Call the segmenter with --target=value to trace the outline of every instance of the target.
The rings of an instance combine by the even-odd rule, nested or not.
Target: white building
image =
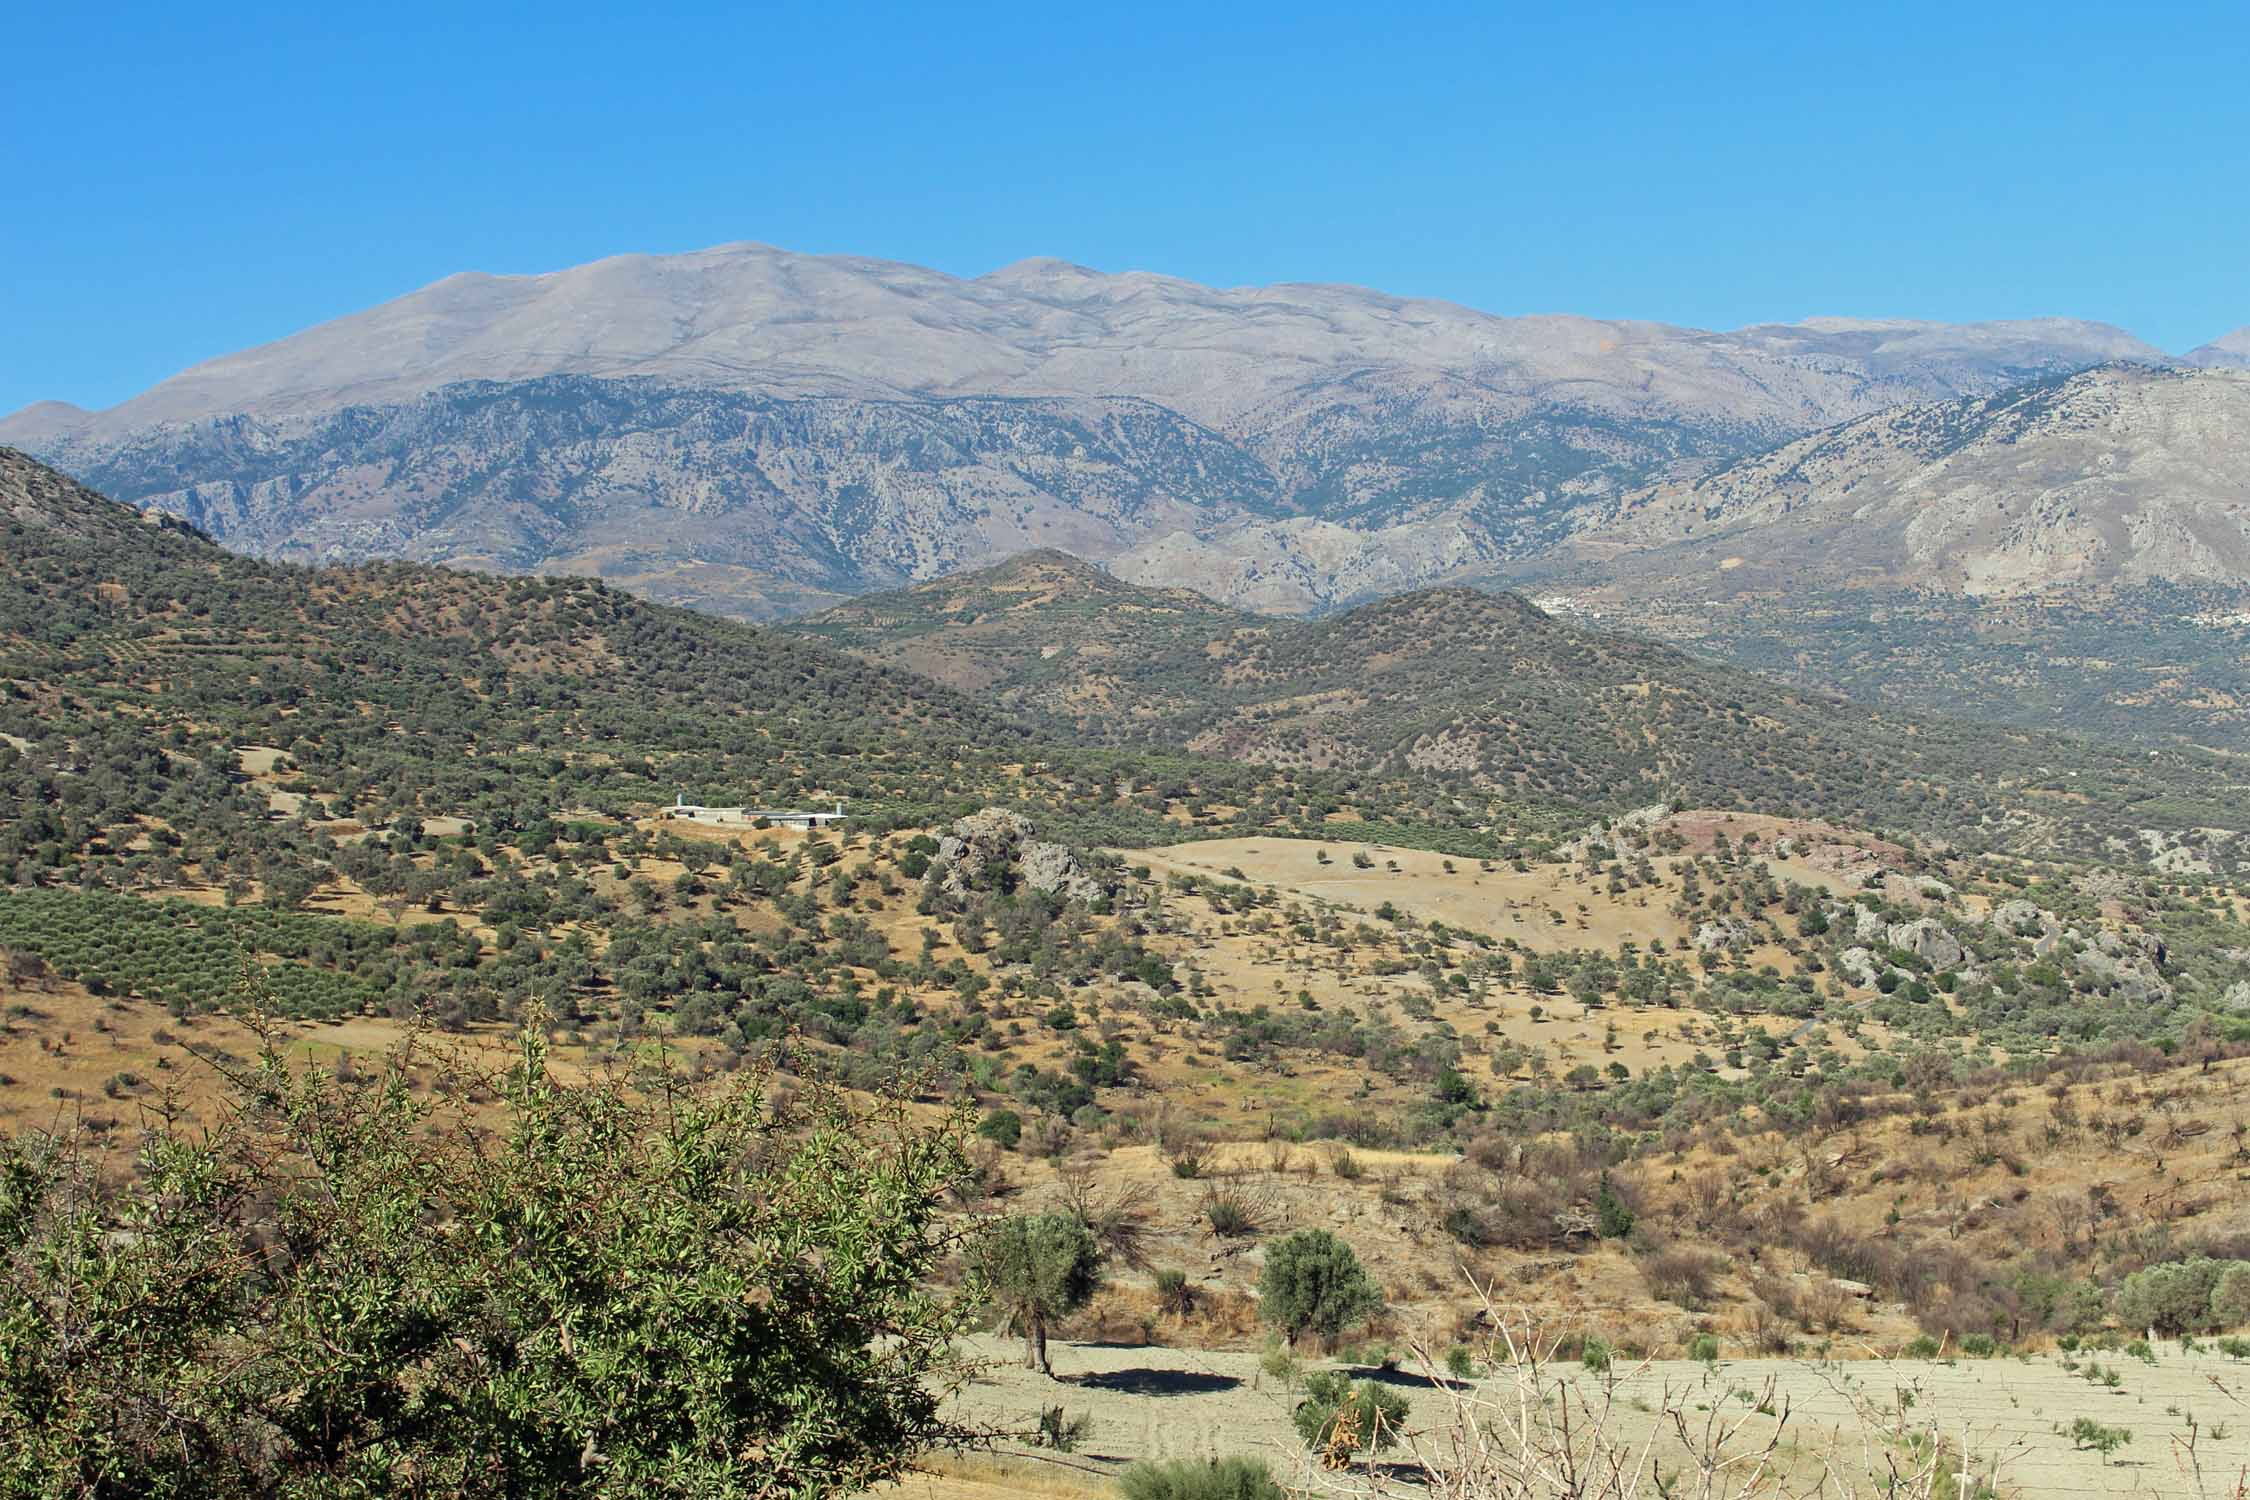
[[[682,792],[672,806],[663,810],[663,817],[717,825],[754,825],[762,820],[770,826],[802,830],[818,830],[845,819],[844,803],[839,799],[833,812],[763,809],[737,806],[727,807],[687,804]]]

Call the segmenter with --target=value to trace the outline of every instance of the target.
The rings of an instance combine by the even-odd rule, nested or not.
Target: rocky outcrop
[[[2221,1009],[2237,1012],[2250,1012],[2250,979],[2233,983],[2221,993],[2218,1003]]]
[[[1785,577],[1793,587],[1866,587],[1875,579],[1973,596],[2003,596],[2077,586],[2169,580],[2235,586],[2250,570],[2250,524],[2241,509],[2250,434],[2250,373],[2234,370],[2191,371],[2109,365],[2057,381],[2030,382],[1998,395],[1935,405],[1905,405],[1783,445],[1709,473],[1626,497],[1601,540],[1644,545],[1685,573],[1700,547],[1722,545],[1738,559],[1742,588]],[[2181,869],[2196,855],[2176,854]]]
[[[2008,934],[2021,937],[2035,937],[2047,931],[2060,931],[2060,922],[2054,915],[2029,900],[2019,898],[2000,903],[1991,910],[1990,919],[1992,925]]]
[[[1837,967],[1847,980],[1856,985],[1867,988],[1875,987],[1886,969],[1868,948],[1855,946],[1845,950],[1838,956]]]
[[[2135,1003],[2161,1003],[2172,998],[2173,988],[2161,975],[2160,966],[2166,954],[2162,942],[2151,934],[2137,933],[2126,938],[2106,929],[2097,933],[2088,945],[2075,956],[2078,971],[2107,988],[2115,996]]]
[[[1701,923],[1692,936],[1693,945],[1700,952],[1713,952],[1747,946],[1755,941],[1755,932],[1745,923],[1731,917]]]
[[[1959,967],[1965,956],[1963,945],[1946,927],[1931,918],[1923,918],[1913,922],[1890,926],[1885,936],[1891,947],[1913,954],[1938,972]]]
[[[976,890],[1000,889],[1013,881],[1035,891],[1059,895],[1067,900],[1091,902],[1103,895],[1103,887],[1085,872],[1074,853],[1061,844],[1033,839],[1034,828],[1028,819],[1008,809],[988,808],[955,821],[940,841],[929,875],[950,896],[960,900]]]

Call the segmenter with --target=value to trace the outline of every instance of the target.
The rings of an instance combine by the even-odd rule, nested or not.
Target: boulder
[[[2013,936],[2033,937],[2059,930],[2060,923],[2054,915],[2028,900],[2017,898],[2002,903],[1993,909],[1990,918],[1992,925]]]
[[[1709,952],[1748,944],[1754,941],[1754,934],[1747,924],[1733,918],[1724,918],[1700,923],[1691,940],[1698,951]]]
[[[2220,994],[2218,1005],[2223,1009],[2240,1012],[2250,1012],[2250,979],[2233,983]]]
[[[1102,894],[1102,887],[1084,872],[1075,855],[1065,846],[1050,842],[1032,841],[1024,844],[1019,858],[1023,883],[1035,891],[1058,894],[1067,900],[1091,903]]]
[[[931,871],[944,890],[959,898],[973,890],[994,886],[1011,867],[1024,886],[1037,891],[1062,895],[1064,899],[1091,902],[1102,894],[1102,887],[1085,872],[1075,855],[1063,845],[1033,839],[1034,826],[1021,815],[1007,809],[989,808],[955,821],[941,838]]]
[[[1868,948],[1856,946],[1845,950],[1837,958],[1837,969],[1849,980],[1856,985],[1873,988],[1887,967],[1879,964]]]
[[[2135,1003],[2161,1003],[2172,998],[2172,987],[2159,973],[2155,963],[2141,950],[2116,939],[2114,934],[2105,932],[2076,956],[2076,966],[2081,974],[2105,986],[2117,997]]]
[[[1879,913],[1860,903],[1854,903],[1851,909],[1853,918],[1853,937],[1856,942],[1864,945],[1883,940],[1885,936],[1885,923]]]
[[[1946,927],[1931,918],[1924,918],[1887,928],[1886,939],[1892,947],[1914,954],[1935,969],[1941,971],[1957,967],[1966,955],[1963,946]]]

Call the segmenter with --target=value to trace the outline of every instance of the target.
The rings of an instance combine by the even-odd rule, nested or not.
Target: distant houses
[[[674,804],[662,811],[662,817],[712,825],[756,825],[812,831],[824,828],[845,818],[844,803],[839,799],[833,812],[766,809],[737,806],[711,806],[685,803],[684,793],[679,795]]]

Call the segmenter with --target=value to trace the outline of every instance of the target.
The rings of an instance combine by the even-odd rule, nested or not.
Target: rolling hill
[[[912,663],[975,684],[995,702],[1079,736],[1121,745],[1161,745],[1258,765],[1457,780],[1498,794],[1620,808],[1668,799],[1704,806],[1751,808],[2004,845],[2020,840],[2097,851],[2157,816],[2238,829],[2245,772],[2206,752],[2158,756],[2057,735],[1872,709],[1690,656],[1672,647],[1558,620],[1516,595],[1448,588],[1402,595],[1309,622],[1250,618],[1173,591],[1134,590],[1084,564],[1038,554],[975,574],[859,601],[805,622],[799,629],[882,662]]]

